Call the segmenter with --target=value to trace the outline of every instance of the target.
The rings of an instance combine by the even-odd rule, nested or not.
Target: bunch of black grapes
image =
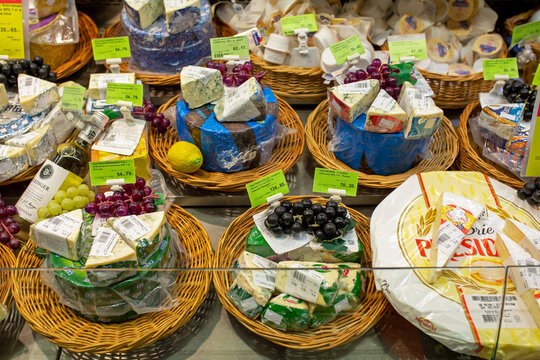
[[[540,178],[536,178],[534,182],[525,183],[524,187],[520,188],[517,193],[518,197],[523,200],[526,200],[529,204],[533,206],[540,205]]]

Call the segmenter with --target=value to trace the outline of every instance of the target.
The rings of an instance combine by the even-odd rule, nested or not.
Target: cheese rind
[[[25,148],[21,147],[4,145],[0,144],[0,183],[10,179],[20,173],[24,171],[28,168],[28,163],[27,156]]]
[[[405,82],[398,100],[399,104],[408,116],[403,128],[404,137],[407,139],[418,139],[431,137],[438,129],[442,121],[443,111],[436,106],[432,98],[423,96],[423,94],[408,82]]]
[[[329,103],[331,108],[337,116],[346,121],[351,123],[362,114],[366,112],[373,101],[379,92],[379,84],[378,80],[369,80],[361,81],[349,84],[336,86],[330,89],[329,94]]]
[[[168,32],[174,34],[185,31],[199,22],[201,17],[200,10],[201,5],[199,0],[163,0]]]
[[[57,86],[54,83],[30,76],[21,73],[18,78],[18,91],[20,104],[27,116],[33,116],[49,109],[59,100],[59,95]]]
[[[180,73],[180,80],[181,84],[182,96],[192,110],[194,109],[219,99],[224,95],[224,89],[221,72],[219,70],[196,66],[185,66]]]
[[[22,147],[26,149],[29,166],[36,166],[42,164],[54,150],[57,144],[54,136],[49,125],[45,125],[38,129],[27,133],[16,136],[6,142],[7,145]]]
[[[536,230],[521,223],[513,219],[507,219],[503,231],[506,235],[518,244],[530,254],[538,261],[540,261],[540,231]]]
[[[164,7],[163,0],[125,0],[124,5],[125,11],[131,22],[141,29],[144,29],[151,25],[158,17],[164,14]]]
[[[134,73],[123,73],[119,74],[107,73],[96,73],[90,75],[89,85],[88,90],[88,96],[92,99],[98,100],[106,98],[107,87],[107,83],[111,82],[114,83],[135,84],[136,81],[136,77]]]
[[[372,132],[385,133],[392,133],[399,132],[402,128],[407,115],[403,109],[399,105],[385,90],[380,90],[379,93],[368,110],[365,126],[365,130]]]
[[[79,257],[77,253],[77,245],[81,232],[81,227],[83,220],[82,210],[78,209],[40,222],[35,225],[34,230],[31,234],[35,237],[34,241],[38,247],[41,247],[53,253],[74,261],[78,261]]]
[[[220,99],[214,109],[216,119],[221,122],[238,122],[255,121],[264,119],[266,115],[267,105],[263,91],[260,85],[256,79],[252,77],[247,81]]]

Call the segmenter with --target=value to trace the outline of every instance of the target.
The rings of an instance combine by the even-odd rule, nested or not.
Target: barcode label
[[[474,295],[470,298],[475,301],[492,302],[501,302],[501,296],[495,295],[481,296],[483,295],[478,296]],[[517,297],[513,295],[507,295],[506,298],[507,301],[516,301]]]
[[[349,302],[348,302],[347,298],[343,298],[343,299],[334,305],[334,309],[336,313],[337,314],[338,314],[344,310],[349,308],[350,306]]]
[[[129,241],[132,242],[148,233],[150,229],[146,223],[141,220],[135,215],[130,215],[132,216],[123,217],[115,222],[114,221],[113,227],[118,233]]]
[[[63,223],[63,221],[61,217],[54,217],[49,220],[51,224],[56,225],[54,226],[58,226]]]
[[[283,319],[283,316],[267,308],[264,314],[264,319],[265,319],[275,324],[280,325]]]
[[[493,315],[482,315],[484,322],[488,323],[489,322],[497,322],[498,320],[497,316]]]
[[[99,229],[91,247],[90,256],[105,257],[110,256],[110,255],[120,236],[115,232],[109,229],[103,227]]]
[[[382,90],[380,90],[380,91],[376,98],[372,104],[371,106],[382,110],[386,112],[390,112],[394,106],[395,106],[396,102],[386,91]]]
[[[437,251],[439,252],[437,258],[437,266],[441,267],[445,266],[446,262],[453,254],[460,243],[464,235],[458,228],[449,221],[445,221],[440,227],[438,232],[437,241]]]
[[[259,286],[273,291],[275,287],[275,271],[269,270],[254,270],[253,272],[252,270],[253,278],[254,282],[256,286]]]
[[[464,304],[472,321],[477,329],[497,329],[499,325],[502,296],[493,294],[464,294],[463,297]],[[502,322],[502,328],[534,328],[536,327],[527,308],[521,299],[515,295],[505,295],[504,312]]]
[[[301,282],[305,283],[307,280],[307,276],[297,271],[293,271],[292,274],[293,278],[294,278],[300,281]]]
[[[369,93],[371,86],[371,84],[369,80],[363,80],[365,81],[361,81],[343,85],[339,85],[338,88],[338,92],[341,94],[365,94]]]
[[[28,76],[26,76],[19,79],[18,83],[18,87],[20,95],[21,96],[28,96],[33,95],[38,93],[39,89],[39,79],[34,77]]]
[[[289,271],[284,291],[286,293],[312,303],[316,303],[319,292],[324,276],[313,270],[287,270]]]
[[[258,305],[258,304],[253,296],[250,297],[242,301],[241,302],[241,306],[244,312],[245,311],[249,311],[257,307]]]

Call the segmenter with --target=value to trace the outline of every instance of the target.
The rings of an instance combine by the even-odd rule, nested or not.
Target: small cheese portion
[[[299,331],[307,329],[309,326],[310,315],[308,303],[300,299],[285,293],[281,293],[270,301],[262,312],[261,321],[264,324],[283,331]]]
[[[121,236],[117,233],[110,226],[104,225],[99,228],[99,229],[95,237],[88,257],[85,264],[85,268],[93,268],[123,262],[133,262],[137,265],[137,259],[135,251],[123,240]]]
[[[0,84],[0,111],[3,111],[9,104],[9,100],[6,89],[4,84]]]
[[[29,167],[26,153],[26,149],[22,147],[13,146],[9,146],[0,144],[0,182],[6,181],[24,171]]]
[[[422,92],[415,88],[410,82],[405,82],[399,97],[399,104],[408,115],[403,128],[404,137],[407,139],[419,139],[431,137],[438,129],[442,121],[443,111],[436,106],[432,98],[423,96]]]
[[[81,227],[83,220],[83,216],[81,208],[58,216],[36,223],[33,233],[36,245],[45,249],[53,253],[74,261],[78,261],[79,257],[77,253],[77,242],[81,233]]]
[[[504,227],[503,232],[511,239],[524,249],[533,257],[538,261],[540,261],[540,231],[531,228],[524,224],[512,219],[507,219]]]
[[[163,0],[124,0],[124,7],[127,15],[131,22],[141,29],[144,29],[151,25],[158,17],[164,14],[164,7]]]
[[[18,78],[18,92],[20,104],[27,116],[33,116],[49,109],[59,100],[59,95],[57,86],[54,83],[24,74],[20,74]]]
[[[92,99],[98,100],[106,98],[107,87],[107,83],[116,83],[135,84],[136,81],[136,77],[134,73],[123,73],[119,74],[113,73],[98,73],[92,74],[90,76],[88,91],[88,96]]]
[[[336,115],[347,122],[351,123],[362,114],[365,113],[379,92],[379,81],[371,79],[343,85],[336,86],[330,89],[329,94],[329,103],[331,108]]]
[[[61,105],[59,101],[47,115],[41,124],[41,126],[48,125],[56,142],[56,144],[60,144],[64,142],[74,130],[76,121],[75,116],[70,112],[65,112],[61,109]]]
[[[437,211],[433,228],[429,267],[434,267],[441,268],[445,267],[448,261],[453,255],[455,251],[467,233],[484,211],[484,206],[474,201],[459,195],[445,191],[440,197],[437,206]],[[429,282],[434,283],[440,275],[440,269],[430,269]]]
[[[196,24],[200,21],[200,0],[163,0],[165,12],[167,29],[169,33],[174,34],[185,31]]]
[[[367,116],[365,126],[365,130],[372,132],[383,133],[392,133],[399,132],[402,128],[407,115],[403,109],[399,105],[385,90],[381,89],[367,112]]]
[[[489,132],[507,141],[511,139],[514,134],[516,126],[517,126],[521,118],[524,107],[524,104],[509,104],[505,105],[492,105],[484,107],[477,119],[478,125]]]
[[[41,165],[55,149],[57,144],[54,135],[51,131],[51,128],[48,124],[37,129],[27,133],[16,136],[7,141],[6,144],[12,146],[16,146],[25,148],[27,153],[28,163],[31,166]]]
[[[216,119],[221,122],[241,122],[262,120],[266,115],[267,103],[262,89],[256,78],[251,78],[219,100],[214,109]]]
[[[219,70],[196,66],[185,66],[180,73],[180,80],[183,99],[187,102],[190,108],[194,109],[211,102],[217,100],[222,97],[224,93],[224,89],[221,72]]]

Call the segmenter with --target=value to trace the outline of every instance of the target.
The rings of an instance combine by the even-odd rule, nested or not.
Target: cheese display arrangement
[[[507,359],[535,359],[540,349],[540,330],[535,322],[538,313],[537,296],[538,290],[537,261],[523,246],[532,242],[523,238],[533,239],[540,228],[540,215],[538,208],[519,198],[514,190],[495,180],[477,172],[432,172],[419,174],[410,178],[389,195],[376,209],[371,220],[371,240],[374,256],[374,267],[404,267],[395,271],[374,270],[376,285],[399,313],[419,329],[454,351],[487,359],[496,354]],[[499,335],[499,318],[503,289],[506,289],[503,320]],[[509,269],[510,278],[506,279],[504,266],[512,265],[529,266]]]
[[[215,31],[211,19],[210,3],[206,0],[180,2],[172,0],[125,0],[121,20],[123,26],[129,38],[132,57],[130,64],[138,71],[153,73],[177,74],[184,66],[198,64],[201,59],[210,55],[210,38],[215,36]]]

